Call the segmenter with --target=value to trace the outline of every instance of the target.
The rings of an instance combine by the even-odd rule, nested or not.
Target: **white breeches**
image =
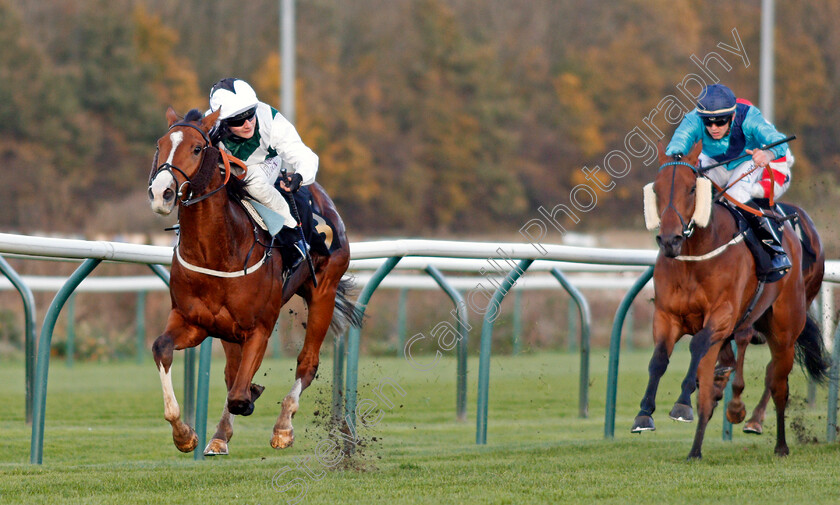
[[[281,161],[278,156],[262,163],[249,166],[247,173],[244,179],[247,185],[247,189],[250,195],[257,201],[283,217],[285,226],[294,228],[297,224],[291,213],[289,206],[286,200],[277,189],[273,185],[279,175],[281,166]]]
[[[794,158],[789,149],[785,156],[772,160],[767,168],[753,170],[754,166],[751,158],[740,164],[733,170],[727,170],[725,166],[719,166],[705,173],[716,185],[726,188],[731,182],[735,182],[726,193],[742,204],[753,198],[768,198],[772,195],[773,199],[777,199],[790,187],[791,177],[791,168],[794,162]],[[715,160],[701,153],[699,160],[702,166],[707,166],[715,163]]]

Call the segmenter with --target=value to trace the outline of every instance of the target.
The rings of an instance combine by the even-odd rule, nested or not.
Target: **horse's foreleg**
[[[216,429],[215,433],[204,450],[205,456],[228,455],[228,446],[233,434],[233,425],[234,417],[228,409],[227,400],[225,400],[222,414]],[[232,386],[241,361],[242,349],[240,344],[231,342],[221,341],[224,349],[226,358],[225,373],[226,390],[229,392]]]
[[[270,444],[275,449],[287,448],[294,443],[294,432],[292,420],[299,407],[300,394],[309,386],[314,379],[318,369],[320,349],[331,322],[335,305],[335,289],[337,282],[328,284],[322,280],[322,284],[307,298],[308,314],[305,341],[297,360],[296,380],[290,392],[283,400],[281,412],[275,424]]]
[[[697,369],[701,359],[705,356],[710,344],[710,331],[705,328],[691,338],[690,345],[690,361],[686,376],[681,384],[681,393],[676,402],[669,415],[671,419],[683,422],[692,422],[694,418],[693,410],[691,404],[691,396],[695,390],[697,382]]]
[[[672,322],[670,318],[657,311],[655,315],[653,327],[655,346],[653,354],[649,364],[649,381],[644,395],[640,405],[640,410],[635,419],[631,431],[633,433],[640,433],[644,431],[654,431],[655,427],[652,416],[655,410],[655,398],[660,380],[667,368],[674,345],[680,336],[680,327]]]
[[[233,382],[229,389],[227,399],[227,408],[230,414],[248,416],[254,411],[254,402],[262,392],[264,388],[253,384],[252,380],[262,361],[267,346],[267,342],[271,332],[271,328],[262,328],[253,332],[245,341],[241,348],[241,360],[233,378]]]
[[[744,374],[744,368],[745,352],[748,345],[755,332],[754,328],[750,327],[735,334],[734,338],[737,348],[737,354],[735,362],[735,375],[732,384],[733,397],[727,405],[726,416],[730,423],[737,424],[743,421],[746,415],[746,408],[741,397],[743,391],[745,387]]]
[[[175,395],[172,382],[171,371],[174,349],[182,349],[196,346],[207,336],[196,329],[190,327],[181,331],[169,330],[155,340],[152,348],[154,357],[160,376],[163,392],[165,412],[165,418],[170,424],[172,428],[173,441],[178,449],[183,452],[190,452],[194,450],[198,442],[198,438],[194,430],[180,419],[180,408]]]
[[[699,381],[699,388],[697,398],[697,411],[698,423],[693,444],[688,459],[698,459],[702,456],[701,449],[707,425],[712,415],[717,402],[715,390],[715,366],[722,341],[710,342],[706,349],[705,354],[700,360],[697,367],[697,377]]]

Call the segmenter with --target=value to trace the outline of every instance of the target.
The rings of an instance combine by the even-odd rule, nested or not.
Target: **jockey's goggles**
[[[722,127],[730,122],[733,116],[727,116],[722,118],[718,117],[702,117],[703,124],[707,127],[714,126]]]
[[[250,121],[256,114],[256,106],[241,113],[226,119],[225,122],[229,127],[241,127],[246,121]]]

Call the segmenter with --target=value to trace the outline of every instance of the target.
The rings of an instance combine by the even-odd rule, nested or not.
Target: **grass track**
[[[0,453],[0,503],[228,503],[263,504],[285,503],[299,491],[306,491],[301,503],[497,503],[691,503],[752,502],[816,504],[840,502],[840,445],[825,443],[825,388],[819,390],[817,410],[804,406],[805,380],[797,368],[792,375],[791,406],[788,411],[788,439],[792,454],[784,459],[774,457],[775,417],[770,407],[764,436],[745,436],[737,426],[732,443],[721,441],[721,409],[716,412],[707,435],[702,462],[685,462],[696,425],[670,422],[666,415],[676,397],[687,362],[687,350],[678,347],[659,392],[656,432],[631,436],[629,429],[644,387],[649,350],[622,354],[615,441],[603,440],[606,350],[593,350],[589,419],[577,419],[578,356],[556,353],[493,358],[491,366],[490,413],[487,446],[475,446],[476,359],[470,361],[468,421],[454,422],[454,359],[448,357],[430,372],[416,371],[400,358],[362,358],[359,399],[378,400],[372,389],[384,377],[391,377],[407,392],[403,398],[392,392],[393,410],[378,401],[384,413],[375,428],[359,428],[365,444],[350,469],[325,471],[315,458],[316,445],[328,435],[321,420],[330,407],[330,378],[324,373],[306,393],[295,420],[297,439],[292,449],[276,452],[267,445],[280,401],[291,384],[294,359],[266,360],[255,381],[267,386],[253,416],[236,419],[230,456],[198,462],[174,449],[163,411],[159,380],[153,363],[79,364],[68,370],[60,360],[52,364],[48,394],[44,466],[28,465],[30,430],[23,422],[23,369],[20,363],[0,362],[3,444]],[[767,350],[750,348],[746,401],[750,408],[758,399]],[[224,398],[221,376],[222,361],[215,361],[211,375],[211,435]],[[176,354],[176,392],[181,396],[182,355]],[[301,460],[310,457],[311,476],[300,469]],[[324,360],[320,370],[331,371],[331,362]],[[816,437],[820,443],[798,443]]]

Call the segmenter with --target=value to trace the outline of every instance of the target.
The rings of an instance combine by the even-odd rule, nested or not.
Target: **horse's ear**
[[[215,125],[221,112],[221,108],[220,108],[214,112],[203,118],[201,124],[202,128],[205,132],[209,132]]]
[[[176,122],[180,119],[180,118],[172,107],[171,106],[167,109],[166,114],[166,118],[168,122],[168,126],[170,127]]]
[[[669,161],[669,157],[665,154],[665,148],[661,142],[662,141],[658,142],[657,141],[658,156],[660,164],[660,166],[668,162]]]
[[[702,151],[702,142],[698,141],[693,147],[690,152],[687,156],[685,161],[691,165],[695,165]]]

